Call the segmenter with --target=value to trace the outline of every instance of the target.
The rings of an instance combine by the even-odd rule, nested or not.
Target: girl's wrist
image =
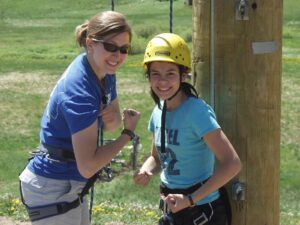
[[[186,195],[186,196],[189,202],[189,206],[191,207],[195,206],[195,204],[192,194],[190,194]]]

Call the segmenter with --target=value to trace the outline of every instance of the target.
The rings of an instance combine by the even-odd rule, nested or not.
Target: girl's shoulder
[[[189,115],[196,117],[196,118],[201,116],[208,115],[213,115],[215,118],[215,113],[212,107],[203,100],[204,99],[198,98],[190,97],[187,102],[187,106],[185,109],[186,114],[188,111],[189,113]]]
[[[187,107],[191,108],[195,110],[208,110],[206,109],[211,108],[204,100],[200,98],[190,97],[189,97],[186,102],[187,103]]]

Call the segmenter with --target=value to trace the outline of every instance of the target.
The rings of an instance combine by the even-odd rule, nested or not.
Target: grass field
[[[55,0],[50,1],[40,0],[0,0],[0,155],[0,216],[8,216],[14,219],[23,220],[27,219],[24,208],[20,206],[18,190],[18,174],[25,166],[28,152],[36,147],[39,141],[38,137],[40,120],[50,92],[60,75],[73,58],[82,50],[75,45],[74,34],[74,28],[99,11],[110,9],[110,1],[91,0],[87,1]],[[300,106],[300,16],[299,12],[300,2],[296,0],[284,0],[282,107],[280,184],[281,188],[280,195],[281,225],[300,225],[300,220],[300,134]],[[136,108],[143,113],[137,132],[142,138],[143,148],[139,155],[139,163],[149,154],[150,138],[146,126],[153,104],[148,94],[148,88],[141,69],[142,54],[148,40],[155,34],[160,32],[169,31],[169,5],[167,1],[157,1],[122,0],[116,1],[115,10],[122,12],[127,16],[134,31],[133,47],[132,52],[123,68],[118,73],[118,87],[121,106]],[[159,215],[157,208],[158,188],[158,177],[155,178],[151,185],[146,189],[141,190],[133,185],[131,179],[132,171],[116,177],[111,183],[97,183],[95,192],[94,223],[101,224],[111,221],[122,221],[126,224],[155,224]],[[191,8],[184,5],[182,0],[176,0],[174,4],[174,11],[173,30],[190,42],[192,35]],[[123,150],[121,157],[128,159],[129,151]]]

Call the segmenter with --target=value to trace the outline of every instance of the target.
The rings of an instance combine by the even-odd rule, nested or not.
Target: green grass
[[[0,0],[0,154],[0,216],[4,215],[20,220],[26,220],[27,216],[23,207],[20,207],[18,188],[18,173],[22,170],[26,163],[28,152],[36,147],[39,141],[39,127],[40,119],[52,88],[66,67],[81,50],[75,44],[74,30],[76,25],[80,24],[100,10],[110,10],[110,1],[91,0],[87,1],[55,0],[50,1],[36,0]],[[300,124],[299,100],[300,92],[300,16],[299,12],[300,2],[296,0],[284,0],[283,40],[282,116],[281,125],[280,205],[282,225],[291,225],[300,224],[300,190],[300,180],[299,176],[300,166]],[[126,63],[118,73],[118,89],[121,107],[132,107],[143,113],[137,131],[141,137],[143,147],[139,155],[140,164],[149,153],[151,138],[147,130],[146,125],[154,103],[148,94],[148,86],[141,68],[142,54],[148,40],[157,33],[169,31],[169,1],[145,1],[123,0],[116,3],[115,9],[125,14],[133,28],[134,34],[132,52]],[[127,224],[155,224],[159,215],[157,208],[159,179],[157,175],[146,190],[133,185],[131,171],[116,177],[111,183],[97,183],[95,193],[94,223],[101,224],[112,221],[121,221]],[[192,23],[191,18],[192,8],[184,5],[182,0],[176,0],[174,4],[173,32],[178,33],[190,42],[192,35]],[[120,156],[128,161],[130,151],[125,147]],[[107,137],[114,137],[116,133]]]

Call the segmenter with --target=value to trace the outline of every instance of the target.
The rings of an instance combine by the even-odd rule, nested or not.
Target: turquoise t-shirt
[[[168,188],[175,189],[184,189],[207,179],[213,174],[215,161],[214,155],[203,139],[206,134],[220,127],[216,120],[215,114],[212,108],[202,100],[192,97],[190,97],[174,110],[166,113],[166,133],[165,135],[166,139],[165,143],[166,151],[164,154],[160,152],[161,140],[161,118],[162,110],[156,106],[153,111],[149,123],[149,130],[154,133],[155,143],[162,166],[161,180]],[[217,191],[212,193],[196,204],[204,204],[215,200],[219,197],[219,193]]]

